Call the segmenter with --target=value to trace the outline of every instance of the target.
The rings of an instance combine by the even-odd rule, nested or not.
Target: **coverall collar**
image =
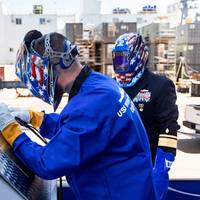
[[[85,65],[82,69],[80,73],[75,80],[70,91],[69,96],[69,100],[67,101],[70,101],[72,97],[76,95],[78,92],[82,84],[85,80],[90,74],[92,71],[92,69],[87,65]]]

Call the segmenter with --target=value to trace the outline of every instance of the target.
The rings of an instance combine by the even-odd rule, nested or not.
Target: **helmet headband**
[[[34,46],[35,40],[32,41],[30,47],[30,51],[38,55],[44,59],[47,58],[49,59],[51,63],[55,65],[60,64],[61,67],[64,68],[69,68],[74,61],[75,58],[79,53],[77,46],[70,44],[72,43],[68,40],[65,40],[64,43],[64,52],[54,51],[51,46],[50,43],[50,35],[51,35],[50,33],[45,36],[45,51],[43,55],[41,56],[39,55],[37,51],[35,51]],[[76,49],[76,51],[73,50]]]

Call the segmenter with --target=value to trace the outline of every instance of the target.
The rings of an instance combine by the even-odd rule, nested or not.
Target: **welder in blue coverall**
[[[22,162],[36,174],[45,179],[54,179],[62,176],[66,177],[77,199],[90,200],[104,200],[108,199],[119,200],[123,199],[130,200],[134,199],[141,200],[152,200],[157,199],[155,190],[149,145],[145,130],[142,124],[138,113],[128,95],[119,87],[115,81],[80,64],[77,57],[79,53],[78,48],[74,45],[65,37],[58,33],[52,33],[42,36],[40,32],[34,30],[27,33],[17,55],[16,72],[20,79],[24,82],[34,95],[40,98],[46,102],[52,104],[55,110],[58,106],[64,92],[69,93],[69,101],[59,115],[55,113],[49,114],[14,108],[9,108],[5,105],[1,103],[0,110],[0,129],[4,137],[13,148],[16,155]],[[15,121],[13,116],[16,116],[40,129],[41,135],[51,140],[46,146],[42,146],[30,140],[28,136],[22,131],[19,124]]]
[[[113,64],[117,82],[127,93],[134,103],[138,110],[147,132],[151,149],[152,161],[154,164],[154,172],[157,191],[161,200],[165,200],[167,194],[169,181],[168,171],[169,171],[176,154],[177,140],[177,130],[180,128],[177,122],[178,116],[178,109],[176,103],[176,94],[175,87],[172,81],[165,77],[154,74],[148,69],[147,65],[149,54],[149,49],[145,43],[141,35],[137,33],[127,33],[118,37],[113,48]]]

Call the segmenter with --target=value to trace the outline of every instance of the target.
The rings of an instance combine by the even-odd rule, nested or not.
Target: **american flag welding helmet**
[[[121,87],[130,87],[134,85],[141,77],[147,64],[149,54],[149,50],[145,43],[144,43],[143,39],[141,35],[137,33],[126,33],[118,37],[112,50],[112,55],[114,71],[116,75],[116,79],[118,83]]]
[[[17,75],[24,83],[32,93],[33,95],[54,106],[54,111],[60,102],[62,94],[57,87],[56,83],[57,81],[57,76],[56,67],[54,67],[58,65],[62,68],[66,69],[70,67],[74,61],[76,56],[79,54],[79,50],[76,45],[72,45],[70,41],[66,39],[64,41],[64,52],[58,52],[53,50],[50,44],[50,37],[51,33],[44,36],[44,42],[45,50],[43,55],[40,55],[34,48],[34,44],[35,40],[32,41],[28,49],[25,42],[22,43],[17,53],[16,63],[15,66]]]
[[[51,66],[48,58],[43,58],[40,56],[36,54],[29,51],[25,43],[22,43],[17,53],[16,62],[15,64],[16,74],[22,81],[32,93],[35,96],[40,98],[44,101],[50,104],[53,104],[54,92],[53,88],[50,87],[55,84],[55,78],[53,74],[53,70],[52,66]]]

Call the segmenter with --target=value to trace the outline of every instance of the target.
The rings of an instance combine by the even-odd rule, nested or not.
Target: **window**
[[[13,52],[15,50],[13,48],[9,48],[9,52]]]
[[[16,21],[17,26],[18,25],[22,24],[22,19],[20,18],[16,18],[15,23]]]
[[[45,24],[46,22],[45,18],[40,18],[39,21],[40,24]]]

